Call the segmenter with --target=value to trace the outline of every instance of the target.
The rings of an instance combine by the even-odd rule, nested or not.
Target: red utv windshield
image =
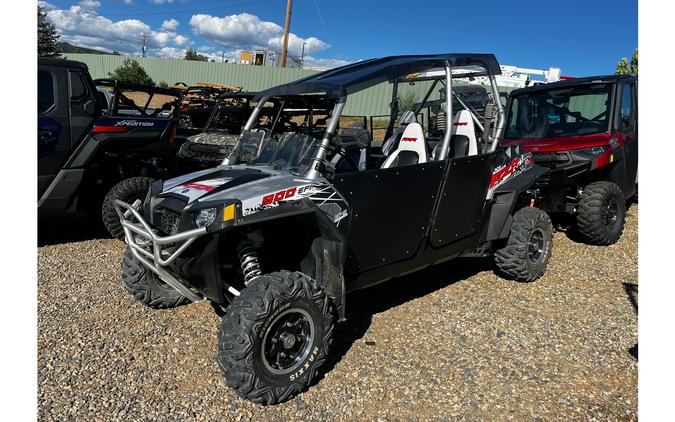
[[[550,138],[580,135],[596,134],[607,132],[609,119],[609,104],[612,84],[592,84],[548,91],[536,91],[515,96],[512,100],[507,119],[507,124],[504,138],[509,139],[527,139]]]

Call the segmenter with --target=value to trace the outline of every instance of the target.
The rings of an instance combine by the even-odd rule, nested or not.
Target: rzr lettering
[[[267,195],[263,197],[261,205],[265,206],[266,205],[270,205],[286,199],[292,198],[297,193],[297,188],[293,187],[286,190],[280,191],[276,193]]]
[[[417,138],[407,137],[403,137],[401,140],[405,142],[416,142],[417,140]]]

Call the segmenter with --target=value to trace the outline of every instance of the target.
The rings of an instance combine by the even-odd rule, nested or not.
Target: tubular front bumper
[[[190,230],[170,236],[160,236],[151,228],[137,210],[141,205],[141,201],[137,200],[134,204],[129,204],[120,200],[115,200],[113,205],[120,219],[125,235],[125,240],[135,258],[144,266],[159,276],[162,280],[192,301],[199,301],[203,299],[202,295],[192,290],[184,280],[172,273],[166,268],[197,239],[207,233],[207,229],[203,227]]]

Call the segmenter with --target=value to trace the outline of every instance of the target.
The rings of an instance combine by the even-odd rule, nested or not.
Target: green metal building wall
[[[230,85],[242,87],[247,91],[258,91],[295,80],[318,72],[317,71],[287,68],[280,68],[226,63],[200,62],[175,59],[132,57],[139,62],[153,80],[158,83],[164,81],[170,84],[181,82],[191,85],[201,82]],[[349,97],[344,113],[348,115],[363,115],[367,116],[388,114],[392,90],[391,84],[383,83]],[[66,58],[82,62],[87,65],[93,78],[108,78],[108,73],[120,66],[127,57],[114,55],[80,54],[67,54]],[[415,91],[416,99],[421,100],[429,86],[429,81],[409,86],[400,86],[399,92],[403,94],[409,90]],[[432,98],[437,98],[437,92]]]

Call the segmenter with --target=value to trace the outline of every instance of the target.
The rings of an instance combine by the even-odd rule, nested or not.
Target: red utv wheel
[[[585,187],[578,202],[576,221],[579,232],[587,243],[597,245],[610,245],[616,243],[622,235],[625,219],[626,206],[622,191],[615,183],[604,181],[591,183]]]

